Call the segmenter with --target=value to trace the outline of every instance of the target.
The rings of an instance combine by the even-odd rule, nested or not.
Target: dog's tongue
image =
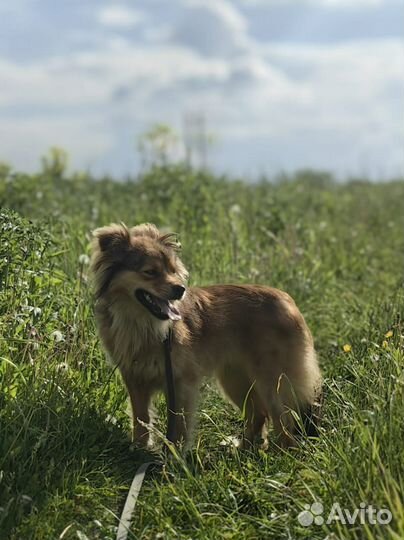
[[[169,303],[168,307],[168,311],[167,314],[171,320],[175,321],[177,320],[181,320],[182,318],[180,313],[178,309],[171,304]]]
[[[169,318],[170,319],[174,321],[179,320],[182,318],[179,311],[178,310],[170,301],[166,302],[159,302],[160,307],[163,313],[165,313]]]

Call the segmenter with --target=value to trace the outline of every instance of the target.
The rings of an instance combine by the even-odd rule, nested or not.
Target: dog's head
[[[94,235],[92,259],[91,265],[94,276],[96,297],[102,297],[108,295],[112,301],[119,296],[136,303],[153,316],[161,320],[177,320],[181,318],[178,308],[178,304],[185,294],[185,285],[187,277],[187,271],[178,256],[179,245],[176,241],[173,233],[166,234],[162,233],[152,224],[144,224],[129,229],[123,224],[112,224],[95,230]]]

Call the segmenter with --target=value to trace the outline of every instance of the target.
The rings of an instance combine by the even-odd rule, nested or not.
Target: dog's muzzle
[[[134,294],[138,300],[152,315],[161,320],[171,320],[175,321],[182,319],[180,312],[173,304],[171,300],[162,299],[143,289],[137,289]],[[181,286],[175,286],[179,289],[174,292],[172,300],[178,300],[182,298],[186,289]]]

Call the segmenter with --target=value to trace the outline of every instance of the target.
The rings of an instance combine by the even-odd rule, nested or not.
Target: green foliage
[[[337,538],[403,538],[404,438],[401,418],[404,404],[403,299],[404,239],[404,183],[399,180],[377,185],[362,180],[339,185],[327,174],[308,171],[270,183],[247,184],[176,166],[155,168],[137,181],[115,182],[108,178],[95,181],[84,173],[66,177],[64,160],[48,161],[41,174],[29,176],[0,167],[0,417],[0,537],[16,540],[60,538],[114,538],[117,519],[137,465],[150,457],[129,448],[125,392],[117,374],[106,365],[96,336],[88,274],[90,230],[114,220],[131,224],[150,221],[179,233],[192,284],[223,282],[259,282],[285,289],[295,298],[312,329],[326,379],[324,420],[321,439],[295,452],[242,453],[219,444],[223,438],[241,432],[241,417],[207,384],[204,388],[195,450],[186,463],[175,459],[147,476],[133,520],[133,538],[225,539],[296,538],[322,539],[333,532]],[[317,499],[329,510],[334,501],[353,511],[362,501],[394,512],[390,526],[326,524],[304,528],[297,519],[300,510]]]
[[[51,147],[46,155],[41,158],[43,174],[46,176],[49,176],[58,179],[62,178],[67,169],[68,161],[68,156],[67,152],[63,149],[58,147]]]
[[[167,166],[174,159],[176,150],[179,143],[179,137],[169,125],[163,124],[155,124],[145,133],[138,139],[138,149],[141,158],[142,164],[144,168]]]

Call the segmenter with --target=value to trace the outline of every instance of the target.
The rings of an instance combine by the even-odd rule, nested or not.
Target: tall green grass
[[[334,533],[336,538],[404,538],[404,433],[401,421],[404,409],[403,296],[404,270],[404,181],[371,184],[365,180],[337,184],[327,175],[307,172],[273,182],[250,184],[174,167],[153,170],[136,182],[95,181],[82,173],[66,178],[49,170],[32,176],[0,171],[0,478],[0,539],[113,539],[127,490],[138,464],[151,457],[129,446],[126,395],[118,375],[106,365],[96,334],[88,276],[90,230],[112,221],[123,221],[130,225],[147,220],[180,233],[184,258],[194,285],[222,282],[263,283],[287,290],[295,299],[313,331],[325,378],[325,401],[322,434],[317,442],[308,441],[297,451],[287,453],[271,448],[268,452],[244,453],[220,444],[226,436],[239,434],[243,421],[209,383],[205,383],[194,450],[186,461],[174,460],[148,474],[134,516],[131,538],[228,539],[295,538],[322,539]],[[298,514],[315,501],[323,502],[325,516],[336,502],[351,512],[362,503],[391,510],[393,518],[389,525],[326,523],[305,527],[299,523]]]

